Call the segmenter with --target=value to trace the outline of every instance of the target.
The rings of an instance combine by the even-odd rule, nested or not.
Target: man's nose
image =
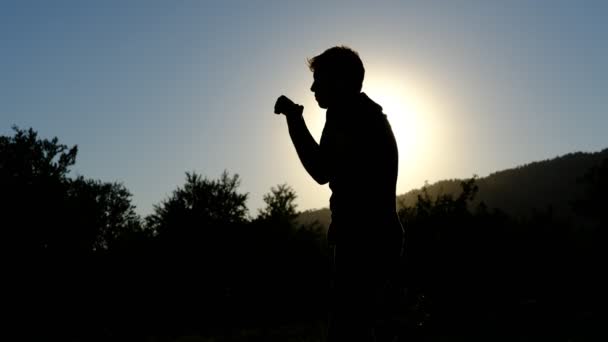
[[[315,88],[316,82],[312,82],[314,83],[312,84],[310,90],[312,91],[310,92],[315,92]]]

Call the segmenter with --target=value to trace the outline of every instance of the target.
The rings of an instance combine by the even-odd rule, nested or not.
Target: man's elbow
[[[305,168],[308,173],[318,184],[323,185],[329,182],[329,177],[325,171],[324,168],[319,167],[319,165],[311,164],[304,164]]]

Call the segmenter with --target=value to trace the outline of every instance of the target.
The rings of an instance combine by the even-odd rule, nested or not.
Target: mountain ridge
[[[499,209],[512,216],[521,218],[529,216],[539,211],[550,211],[558,219],[569,220],[575,218],[571,208],[571,202],[579,198],[583,194],[584,188],[580,183],[580,178],[593,166],[608,158],[608,147],[596,152],[572,152],[552,158],[531,162],[511,168],[492,172],[487,176],[476,179],[479,191],[473,205],[475,206],[482,202],[490,208]],[[397,202],[398,208],[413,206],[425,187],[432,199],[441,194],[457,194],[461,191],[460,184],[464,179],[453,178],[435,182],[397,196]],[[310,224],[317,222],[324,228],[328,228],[331,218],[331,211],[327,208],[305,210],[299,213],[298,220],[299,224]]]

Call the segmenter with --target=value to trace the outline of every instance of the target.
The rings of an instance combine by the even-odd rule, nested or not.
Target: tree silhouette
[[[113,287],[102,285],[119,279],[114,267],[107,263],[109,254],[98,254],[120,246],[134,248],[133,244],[124,242],[133,241],[143,233],[139,220],[130,201],[131,194],[123,185],[78,177],[74,179],[69,177],[70,168],[75,164],[78,148],[60,144],[58,138],[41,139],[33,129],[23,130],[13,126],[14,136],[0,136],[0,212],[4,250],[9,252],[8,267],[4,275],[9,281],[10,292],[17,301],[14,312],[25,310],[30,329],[34,335],[42,331],[44,336],[74,334],[94,324],[91,318],[97,307],[91,304],[97,299],[104,298],[103,304],[111,302]],[[72,326],[66,326],[65,322],[73,322]]]
[[[0,195],[0,217],[2,217],[6,243],[5,246],[20,253],[26,253],[39,252],[54,248],[58,244],[64,245],[61,239],[54,239],[55,235],[65,230],[65,206],[68,183],[67,176],[69,169],[75,162],[78,147],[69,148],[65,145],[59,144],[57,137],[51,140],[38,138],[37,134],[33,129],[25,130],[13,127],[16,134],[12,137],[0,136],[0,187],[3,191]]]
[[[247,194],[241,194],[237,191],[241,181],[237,174],[230,176],[225,170],[217,181],[205,178],[195,172],[187,172],[185,185],[176,189],[170,197],[154,207],[154,213],[146,218],[147,225],[158,234],[178,234],[183,230],[192,230],[184,234],[193,233],[205,226],[210,227],[229,224],[242,223],[246,221],[248,210],[246,206]]]
[[[297,196],[294,190],[286,184],[282,184],[275,187],[271,188],[271,193],[265,194],[263,199],[266,204],[265,208],[259,210],[258,219],[265,220],[274,219],[278,218],[290,221],[294,220],[297,216],[295,200]]]
[[[68,197],[79,227],[86,227],[94,233],[93,249],[100,250],[116,248],[134,239],[139,235],[145,235],[140,218],[135,212],[135,207],[131,202],[131,193],[121,183],[111,183],[88,179],[81,176],[69,182]]]
[[[3,192],[0,196],[2,215],[6,231],[10,237],[11,245],[22,252],[29,251],[35,253],[50,252],[57,253],[70,252],[86,253],[98,249],[106,249],[127,235],[141,232],[140,220],[131,203],[131,194],[122,184],[86,179],[81,176],[74,179],[69,178],[70,167],[76,163],[77,148],[60,144],[57,138],[50,139],[40,139],[34,129],[24,130],[14,127],[15,135],[11,137],[0,136],[0,182]]]
[[[240,178],[225,171],[218,179],[208,179],[194,172],[186,173],[186,182],[156,206],[143,224],[131,202],[131,194],[124,184],[69,176],[79,149],[61,144],[57,138],[43,140],[33,129],[23,130],[15,127],[13,136],[0,136],[0,209],[2,242],[9,266],[3,273],[10,296],[4,307],[34,335],[82,340],[115,340],[126,336],[224,335],[223,340],[241,340],[235,332],[242,328],[269,331],[273,325],[324,319],[326,312],[329,258],[325,233],[319,225],[298,219],[296,192],[287,184],[276,185],[263,197],[265,205],[252,220],[245,203],[249,195],[239,192]],[[507,335],[523,337],[553,335],[574,340],[605,340],[606,281],[603,276],[606,257],[608,160],[604,150],[601,155],[574,154],[564,159],[532,165],[514,171],[537,170],[500,186],[526,187],[555,168],[574,173],[603,155],[580,179],[579,188],[568,190],[577,218],[570,222],[558,218],[560,207],[536,210],[528,217],[512,217],[478,200],[485,186],[508,176],[497,174],[495,181],[471,179],[459,183],[460,191],[454,191],[455,180],[416,192],[416,200],[405,203],[398,213],[407,230],[406,256],[402,271],[402,285],[407,288],[407,300],[397,302],[406,320],[401,336],[406,340],[414,335],[450,335],[483,336],[484,341]],[[527,189],[533,201],[552,195],[539,188]],[[260,333],[261,340],[272,340],[270,333]]]
[[[45,139],[39,139],[37,133],[31,128],[27,130],[20,129],[16,126],[12,126],[16,134],[12,137],[0,136],[0,174],[3,181],[10,179],[14,181],[18,180],[22,183],[33,183],[40,179],[54,178],[63,181],[69,172],[69,169],[75,162],[77,151],[77,145],[69,149],[67,145],[59,144],[57,136],[51,140]]]
[[[244,231],[244,225],[248,222],[246,202],[248,195],[239,192],[240,179],[238,175],[230,175],[225,170],[217,180],[203,177],[195,172],[187,172],[185,184],[173,191],[172,195],[154,207],[154,212],[146,218],[146,226],[155,233],[156,248],[153,257],[157,266],[155,271],[161,275],[157,283],[164,289],[159,302],[164,312],[171,312],[176,314],[164,315],[166,326],[195,328],[201,326],[201,322],[217,322],[226,316],[226,293],[232,288],[240,268],[238,264],[242,248],[241,237]]]
[[[579,178],[579,182],[584,186],[585,190],[584,198],[574,202],[573,205],[577,214],[594,219],[600,223],[604,228],[608,227],[607,215],[608,209],[608,158],[607,158],[590,168],[583,176]]]
[[[499,212],[488,212],[486,204],[481,203],[475,208],[470,208],[477,192],[476,177],[461,182],[461,192],[456,195],[450,193],[438,194],[434,199],[424,187],[414,206],[405,206],[399,210],[400,219],[406,228],[406,260],[404,274],[409,292],[410,320],[411,327],[422,328],[429,326],[431,330],[442,328],[469,327],[470,322],[480,321],[484,307],[483,294],[490,288],[480,288],[477,283],[483,273],[488,264],[495,261],[492,249],[497,249],[493,232],[499,232],[504,218]]]
[[[322,229],[318,224],[312,223],[302,225],[297,222],[298,215],[296,202],[297,194],[288,184],[281,184],[271,188],[270,192],[264,195],[265,207],[259,210],[258,216],[252,222],[244,235],[249,243],[244,249],[248,258],[246,275],[263,280],[253,287],[263,301],[255,304],[267,307],[272,314],[272,320],[287,320],[296,318],[317,317],[319,310],[323,310],[327,278],[327,248]]]

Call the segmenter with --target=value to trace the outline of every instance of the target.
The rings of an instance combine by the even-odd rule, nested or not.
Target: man
[[[311,89],[320,107],[326,109],[326,121],[319,145],[312,137],[303,119],[303,106],[294,103],[284,96],[279,97],[275,106],[275,112],[286,116],[290,136],[300,159],[307,172],[320,184],[328,183],[332,193],[330,200],[332,219],[328,234],[328,240],[334,247],[333,301],[329,330],[329,340],[344,341],[372,341],[380,338],[378,326],[384,315],[382,296],[396,269],[401,253],[404,232],[396,213],[396,185],[398,170],[398,153],[395,138],[382,108],[361,91],[364,74],[363,64],[357,53],[349,48],[341,46],[331,48],[308,61],[314,80]]]

